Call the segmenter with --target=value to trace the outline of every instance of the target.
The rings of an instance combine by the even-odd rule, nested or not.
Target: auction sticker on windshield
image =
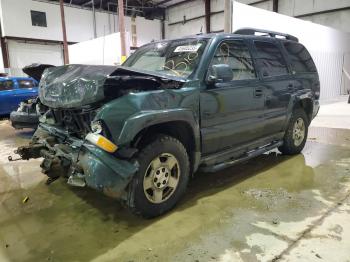
[[[173,51],[175,52],[197,52],[200,47],[202,44],[200,43],[196,45],[187,45],[175,47],[177,48]]]

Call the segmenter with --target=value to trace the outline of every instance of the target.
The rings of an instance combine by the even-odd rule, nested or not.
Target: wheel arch
[[[307,98],[298,99],[294,105],[293,111],[294,110],[298,108],[299,108],[304,110],[308,118],[309,122],[308,124],[310,124],[312,119],[313,107],[313,102],[311,98],[307,97]]]
[[[127,121],[123,128],[118,140],[119,143],[126,143],[135,148],[141,148],[152,140],[156,134],[163,134],[171,136],[179,140],[185,147],[190,159],[191,169],[192,173],[196,171],[198,167],[200,159],[200,136],[199,125],[194,116],[192,111],[188,110],[175,110],[173,111],[150,112],[135,116]]]

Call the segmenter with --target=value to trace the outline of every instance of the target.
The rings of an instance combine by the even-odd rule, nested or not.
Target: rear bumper
[[[116,156],[105,151],[88,142],[75,138],[66,135],[64,131],[58,129],[44,124],[40,124],[33,137],[33,141],[29,146],[20,148],[16,151],[25,159],[43,157],[44,159],[41,165],[43,173],[51,177],[55,177],[59,172],[59,175],[68,178],[68,184],[74,185],[78,185],[78,183],[70,182],[79,180],[79,187],[80,186],[87,186],[114,198],[122,198],[126,188],[129,183],[138,169],[138,164],[130,161],[117,158]]]
[[[36,128],[38,125],[39,121],[39,117],[37,113],[30,113],[24,112],[14,111],[10,113],[10,118],[12,126],[16,129],[27,128]]]

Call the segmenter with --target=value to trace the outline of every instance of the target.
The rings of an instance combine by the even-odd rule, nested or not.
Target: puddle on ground
[[[308,140],[311,141],[315,141],[321,143],[331,144],[341,146],[345,146],[350,147],[350,136],[349,129],[328,128],[324,127],[310,127],[308,136]]]
[[[310,223],[319,216],[328,205],[335,202],[346,192],[349,181],[350,155],[347,141],[338,137],[331,143],[318,142],[317,138],[308,142],[303,154],[291,157],[274,154],[266,154],[244,163],[214,174],[205,174],[199,173],[192,179],[185,197],[173,211],[157,219],[146,220],[133,216],[117,202],[89,189],[71,188],[62,179],[48,186],[44,184],[45,178],[40,172],[39,161],[3,162],[0,168],[0,246],[0,261],[183,261],[195,261],[222,260],[232,257],[245,261],[258,261],[278,253]],[[0,141],[10,149],[25,143],[28,139],[27,131],[14,133],[11,128],[0,123]],[[265,256],[267,240],[276,243],[273,250]],[[25,197],[30,199],[23,203]]]

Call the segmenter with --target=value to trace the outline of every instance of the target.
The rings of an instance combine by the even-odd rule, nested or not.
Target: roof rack
[[[235,31],[234,34],[249,35],[255,35],[256,33],[260,33],[268,35],[269,37],[273,37],[276,38],[276,36],[280,36],[285,37],[285,39],[297,42],[299,42],[298,38],[289,34],[288,34],[277,32],[262,29],[250,28],[242,28]]]

